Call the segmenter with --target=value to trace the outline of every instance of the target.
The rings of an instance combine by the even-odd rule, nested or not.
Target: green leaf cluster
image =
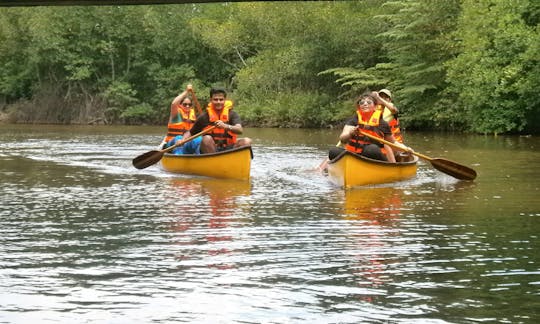
[[[532,15],[538,17],[538,3],[533,7],[531,2],[526,0],[506,1],[468,1],[463,1],[463,7],[455,37],[459,40],[460,51],[455,58],[447,62],[448,79],[451,83],[449,90],[456,94],[456,104],[464,107],[465,114],[470,120],[470,126],[473,131],[484,133],[496,133],[517,132],[527,130],[538,130],[539,97],[536,89],[540,86],[539,64],[540,56],[540,34],[538,28],[538,19],[533,22]],[[528,22],[524,17],[529,17]]]
[[[341,125],[346,118],[354,113],[352,99],[363,91],[387,88],[392,90],[404,128],[423,130],[452,130],[485,133],[538,132],[540,97],[536,90],[540,85],[539,59],[540,55],[540,4],[531,0],[364,0],[360,1],[256,2],[138,6],[0,8],[0,112],[8,113],[13,122],[137,124],[166,124],[171,100],[190,83],[194,84],[200,103],[205,104],[209,87],[219,84],[227,87],[244,122],[250,126],[287,127],[332,127]]]

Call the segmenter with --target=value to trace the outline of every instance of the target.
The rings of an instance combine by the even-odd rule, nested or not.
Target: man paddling
[[[224,88],[212,88],[210,91],[210,102],[205,112],[199,116],[190,130],[185,133],[184,137],[188,137],[192,134],[198,133],[212,126],[216,126],[211,132],[203,136],[200,143],[192,141],[186,144],[183,150],[185,154],[194,154],[211,153],[230,149],[243,146],[250,146],[252,142],[250,138],[237,138],[237,136],[243,133],[240,116],[233,110],[233,105],[232,101],[226,99],[227,94]]]

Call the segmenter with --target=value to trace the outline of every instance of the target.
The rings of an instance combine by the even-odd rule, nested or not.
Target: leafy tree
[[[456,34],[460,36],[461,53],[454,59],[448,63],[449,80],[452,84],[452,89],[457,95],[457,104],[465,107],[467,113],[463,117],[471,121],[472,129],[477,132],[486,133],[497,133],[521,131],[527,126],[528,116],[534,111],[537,116],[539,99],[535,89],[539,86],[538,67],[539,41],[540,41],[538,28],[527,25],[523,18],[528,9],[529,1],[525,0],[507,1],[473,1],[465,0],[463,4],[463,11]]]
[[[29,56],[32,52],[32,41],[29,32],[29,27],[26,21],[29,9],[5,8],[0,12],[0,64],[2,68],[2,73],[0,73],[0,93],[8,102],[20,99],[27,99],[31,97],[32,93],[32,86],[36,79],[37,75],[34,64],[28,63]]]
[[[376,61],[356,67],[351,66],[331,69],[327,71],[340,76],[337,81],[357,92],[366,89],[379,89],[384,87],[392,89],[401,112],[400,116],[404,124],[411,128],[419,128],[450,127],[456,122],[452,120],[454,113],[444,102],[446,84],[444,63],[450,58],[455,51],[451,44],[450,34],[454,29],[456,17],[459,13],[459,0],[447,1],[427,0],[425,1],[388,1],[383,4],[378,14],[374,16],[371,23],[383,22],[384,29],[377,33],[376,40],[382,43],[384,54],[375,57]]]
[[[108,108],[106,112],[107,119],[112,122],[117,121],[120,117],[124,117],[127,110],[132,107],[139,104],[139,101],[136,97],[136,91],[132,89],[130,84],[125,82],[120,82],[116,81],[111,84],[108,89],[104,92],[104,96],[106,99],[108,104]],[[128,113],[128,116],[134,113]]]
[[[533,0],[448,0],[365,0],[361,1],[287,2],[255,2],[145,6],[0,8],[0,97],[15,121],[29,122],[166,124],[171,100],[189,83],[194,83],[200,102],[205,103],[209,86],[225,83],[246,123],[256,126],[297,127],[331,127],[342,122],[353,110],[351,99],[366,89],[390,88],[401,111],[402,123],[410,129],[447,129],[470,130],[487,133],[538,131],[540,96],[535,92],[540,85],[540,40],[538,28],[540,5]]]
[[[380,47],[379,43],[369,41],[376,25],[365,22],[372,16],[377,4],[382,1],[366,1],[367,5],[354,2],[334,3],[289,3],[285,5],[278,3],[245,3],[230,5],[236,9],[217,16],[232,19],[237,27],[226,29],[224,33],[231,33],[235,35],[222,35],[231,58],[238,48],[243,50],[236,57],[234,80],[235,93],[242,101],[237,109],[245,116],[257,116],[257,124],[286,126],[315,127],[326,126],[343,118],[341,103],[336,103],[335,97],[339,96],[343,91],[328,75],[318,73],[343,62],[353,62],[357,64],[358,57],[362,57],[365,61],[373,60],[372,56]],[[297,99],[293,109],[303,113],[285,112],[293,97]],[[216,28],[210,28],[209,33],[215,32]],[[230,40],[236,40],[236,45],[231,44]],[[267,120],[259,120],[264,116],[268,116]],[[208,22],[200,26],[211,26]],[[310,102],[308,107],[301,106]],[[350,106],[346,110],[350,115]],[[221,51],[226,52],[225,47]]]

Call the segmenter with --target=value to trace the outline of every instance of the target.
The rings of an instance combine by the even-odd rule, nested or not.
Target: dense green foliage
[[[403,124],[407,129],[434,129],[472,131],[481,133],[538,132],[540,97],[536,90],[540,85],[539,59],[540,55],[540,6],[534,0],[404,0],[400,1],[365,0],[328,2],[257,2],[140,6],[0,8],[0,109],[12,122],[166,124],[171,100],[189,83],[193,83],[201,102],[207,101],[208,88],[219,83],[228,88],[245,123],[251,126],[287,127],[330,127],[339,124],[353,112],[352,98],[365,90],[386,87],[393,91]]]
[[[523,130],[527,127],[532,130],[538,130],[540,97],[537,90],[540,86],[540,35],[538,27],[538,15],[540,7],[538,2],[525,0],[505,1],[475,0],[465,0],[456,35],[460,42],[460,49],[457,57],[447,62],[448,73],[451,89],[465,108],[466,114],[470,119],[473,130],[480,132],[499,133]],[[530,16],[535,11],[536,19]],[[524,17],[530,17],[528,24]]]

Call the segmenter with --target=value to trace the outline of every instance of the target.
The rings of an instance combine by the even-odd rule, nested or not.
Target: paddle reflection
[[[182,260],[201,258],[201,250],[205,251],[209,259],[204,260],[207,266],[222,269],[227,269],[235,267],[234,263],[229,261],[225,262],[222,255],[234,253],[230,243],[233,239],[234,225],[240,220],[239,213],[242,209],[238,199],[243,196],[249,196],[251,191],[251,183],[244,181],[213,179],[175,179],[170,181],[173,192],[178,192],[179,197],[186,197],[180,212],[174,214],[174,219],[172,227],[175,232],[182,233],[179,244],[192,246],[196,245],[195,250],[179,257]]]
[[[358,226],[351,231],[352,238],[358,252],[355,256],[358,265],[355,269],[355,275],[358,286],[364,288],[369,292],[362,296],[363,301],[374,302],[381,293],[375,290],[393,280],[387,273],[391,260],[390,256],[393,249],[392,243],[399,234],[397,226],[401,214],[402,204],[402,191],[391,188],[368,188],[368,189],[345,190],[344,213],[347,220],[354,221],[359,221]]]

